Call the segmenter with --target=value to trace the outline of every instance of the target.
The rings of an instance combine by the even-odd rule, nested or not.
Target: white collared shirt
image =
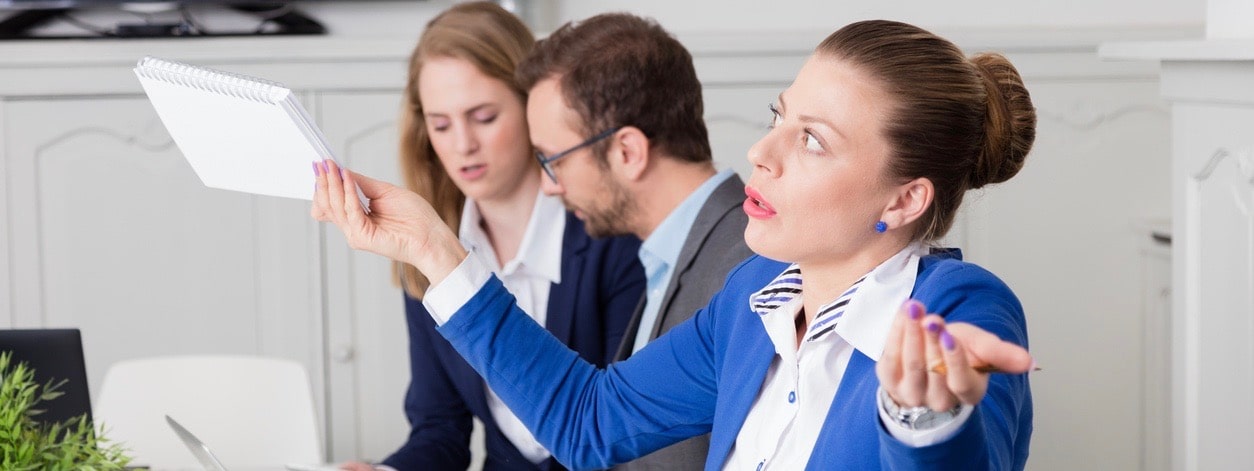
[[[794,264],[748,300],[754,312],[758,313],[776,352],[759,393],[740,431],[724,470],[792,470],[805,468],[855,348],[873,360],[879,359],[898,308],[908,299],[914,287],[919,259],[926,252],[918,245],[911,245],[874,269],[834,300],[822,306],[797,345],[795,318],[803,308],[802,273]],[[935,429],[923,431],[909,430],[893,421],[880,411],[881,420],[894,437],[909,445],[924,446],[942,441],[953,436],[973,410],[965,406],[955,419]]]
[[[507,290],[516,297],[518,306],[542,326],[546,323],[549,292],[552,284],[560,282],[563,238],[565,228],[566,214],[560,199],[539,192],[518,251],[514,258],[501,266],[488,237],[481,226],[482,218],[475,203],[468,199],[463,209],[459,233],[462,244],[469,252],[500,278]],[[537,442],[532,434],[485,383],[488,406],[501,431],[520,451],[526,459],[537,464],[551,456],[550,452]]]

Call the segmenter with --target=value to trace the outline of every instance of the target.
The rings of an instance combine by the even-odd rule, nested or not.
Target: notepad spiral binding
[[[262,103],[273,104],[283,100],[290,91],[280,83],[246,75],[227,72],[149,56],[140,59],[135,69],[137,73],[151,79]]]

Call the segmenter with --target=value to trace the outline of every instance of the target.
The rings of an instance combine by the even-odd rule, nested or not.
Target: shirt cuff
[[[972,414],[975,407],[967,405],[961,405],[958,414],[946,422],[934,428],[923,430],[912,430],[902,425],[887,414],[882,404],[877,404],[880,420],[891,436],[906,445],[917,448],[928,446],[943,442],[955,436]],[[882,394],[877,394],[877,403],[881,400]]]
[[[475,251],[471,251],[465,259],[437,285],[430,286],[423,297],[422,301],[424,306],[438,326],[442,326],[484,286],[493,274],[486,263],[481,260]]]
[[[377,471],[398,471],[398,470],[390,466],[381,464],[377,464],[372,467]]]

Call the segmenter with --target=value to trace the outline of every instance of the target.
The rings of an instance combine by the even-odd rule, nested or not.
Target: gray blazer
[[[706,306],[713,294],[720,290],[729,271],[752,254],[743,239],[748,216],[741,209],[746,197],[742,180],[734,174],[717,187],[702,207],[689,231],[677,260],[676,266],[664,295],[655,324],[651,326],[650,341],[690,318],[697,310]],[[614,468],[627,471],[703,469],[709,446],[709,434],[685,440]],[[615,361],[626,359],[631,355],[636,335],[639,330],[645,302],[643,296],[624,334]]]

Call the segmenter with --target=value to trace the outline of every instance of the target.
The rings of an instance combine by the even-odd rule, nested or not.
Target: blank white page
[[[169,62],[191,70],[191,74],[140,73],[146,61],[141,61],[136,73],[155,110],[183,155],[206,186],[258,194],[312,200],[315,177],[310,163],[332,158],[320,133],[312,123],[300,123],[299,117],[307,115],[288,89],[259,80],[260,89],[267,92],[250,94],[238,92],[254,85],[246,78]]]

